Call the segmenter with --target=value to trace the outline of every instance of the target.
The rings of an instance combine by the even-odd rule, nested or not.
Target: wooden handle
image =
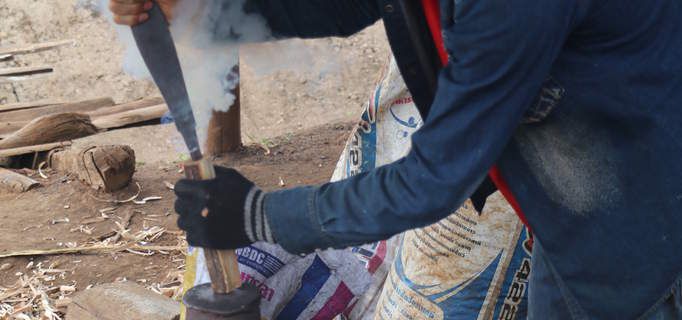
[[[241,279],[236,256],[234,250],[225,250],[203,249],[207,267],[214,292],[218,294],[225,294],[241,286]],[[188,162],[184,164],[184,169],[186,177],[193,180],[207,180],[215,178],[216,174],[213,165],[209,160],[204,158],[200,160]],[[207,217],[209,213],[207,209],[203,209],[202,216]]]

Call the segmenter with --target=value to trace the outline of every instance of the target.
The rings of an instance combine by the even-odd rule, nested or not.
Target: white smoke
[[[125,49],[122,65],[123,71],[127,74],[137,79],[151,79],[150,74],[137,48],[130,28],[125,26],[118,25],[113,22],[113,15],[108,9],[109,0],[79,0],[75,6],[96,12],[102,15],[114,28],[117,34],[119,41],[124,45]]]
[[[239,79],[230,75],[231,70],[239,64],[240,44],[271,40],[271,33],[264,19],[257,15],[243,13],[244,0],[181,0],[174,12],[175,16],[171,23],[171,29],[177,48],[197,125],[198,140],[205,143],[210,118],[213,110],[228,111],[236,98],[229,93],[238,84]],[[345,62],[339,56],[330,43],[326,41],[312,43],[300,40],[291,39],[283,41],[275,41],[242,47],[243,60],[255,76],[261,77],[277,72],[286,71],[310,75],[320,79],[326,74],[336,73]],[[126,48],[122,64],[123,70],[128,74],[136,78],[150,79],[150,74],[138,50],[129,27],[114,24],[111,13],[108,9],[109,0],[77,0],[80,7],[99,12],[114,26],[120,41]],[[178,146],[178,152],[187,150],[183,147]]]
[[[232,72],[239,63],[239,44],[246,42],[261,42],[271,38],[271,33],[262,17],[252,14],[246,14],[243,9],[245,0],[226,1],[206,0],[181,0],[174,11],[174,16],[171,22],[171,29],[178,53],[197,126],[197,133],[201,142],[206,140],[208,126],[213,110],[226,112],[233,105],[235,98],[230,92],[239,84],[239,78]],[[137,48],[130,27],[114,25],[119,39],[126,47],[123,63],[123,68],[126,73],[137,78],[149,78],[150,74]],[[107,9],[109,0],[99,0],[98,10],[113,24],[112,13]]]
[[[171,29],[177,48],[197,125],[197,130],[200,141],[205,141],[206,134],[212,111],[228,111],[236,99],[230,92],[239,84],[239,78],[232,71],[239,65],[239,43],[259,42],[271,39],[271,33],[263,17],[244,13],[243,7],[246,0],[224,1],[208,1],[181,1],[176,10],[177,14],[171,24]]]

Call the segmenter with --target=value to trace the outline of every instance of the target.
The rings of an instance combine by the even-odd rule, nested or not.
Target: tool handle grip
[[[204,248],[204,255],[212,286],[214,292],[218,294],[225,294],[241,286],[241,279],[236,255],[234,250],[222,250],[208,249]],[[192,180],[207,180],[215,178],[215,170],[211,162],[205,158],[195,161],[191,161],[184,164],[185,177]],[[210,213],[206,211],[201,214],[206,216]]]

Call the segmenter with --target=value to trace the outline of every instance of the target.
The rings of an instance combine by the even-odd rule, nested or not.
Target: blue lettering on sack
[[[355,132],[352,136],[349,144],[347,161],[346,166],[346,174],[348,177],[356,175],[361,172],[374,169],[376,162],[376,112],[378,107],[379,99],[381,92],[381,86],[377,86],[373,97],[369,102],[362,115],[362,119],[358,125]]]
[[[526,319],[527,311],[528,282],[531,270],[530,255],[525,246],[529,238],[528,232],[525,228],[522,234],[518,241],[503,284],[495,308],[493,319],[509,320],[516,319]]]
[[[238,249],[235,251],[238,258],[238,263],[249,267],[255,270],[267,278],[272,276],[284,266],[284,263],[276,257],[266,252],[252,246]]]

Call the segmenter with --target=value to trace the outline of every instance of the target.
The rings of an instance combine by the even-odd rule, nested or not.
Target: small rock
[[[1,265],[0,266],[0,271],[6,271],[12,268],[12,265],[9,263],[5,263]]]
[[[72,298],[73,303],[68,304],[67,319],[91,320],[102,319],[135,319],[158,320],[168,320],[175,319],[179,316],[180,304],[177,302],[130,282],[100,285],[81,292]]]

